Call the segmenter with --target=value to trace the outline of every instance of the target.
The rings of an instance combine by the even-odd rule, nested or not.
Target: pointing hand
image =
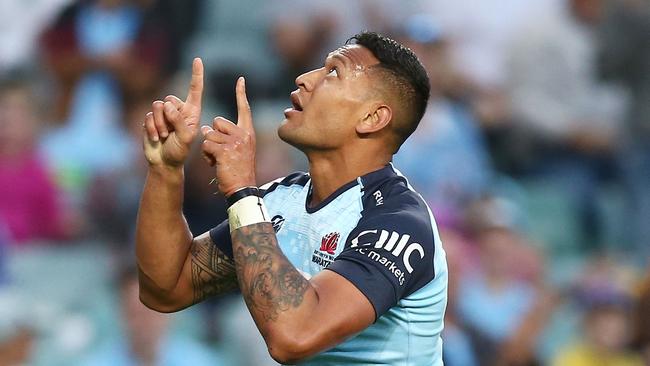
[[[204,126],[200,127],[204,138],[202,146],[203,154],[212,166],[216,166],[216,178],[219,190],[227,197],[241,188],[256,185],[255,172],[255,154],[256,144],[251,111],[246,94],[244,77],[240,77],[237,81],[236,88],[236,94],[238,117],[236,124],[222,117],[218,117],[213,120],[213,127]]]
[[[204,71],[202,62],[200,58],[194,58],[193,63],[191,80],[187,97],[184,102],[174,95],[167,96],[163,101],[158,100],[153,102],[151,112],[147,113],[143,126],[145,131],[143,142],[145,157],[151,166],[163,166],[174,167],[181,166],[188,156],[191,144],[197,134],[200,125],[201,103],[203,88],[203,77]]]

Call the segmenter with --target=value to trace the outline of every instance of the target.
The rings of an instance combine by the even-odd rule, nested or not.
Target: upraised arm
[[[214,294],[232,288],[234,270],[230,271],[228,264],[230,260],[221,253],[212,242],[208,233],[193,239],[182,212],[184,172],[183,165],[189,153],[191,144],[197,134],[200,122],[201,98],[203,87],[203,66],[200,58],[193,61],[192,76],[187,98],[184,102],[174,96],[167,96],[164,101],[153,101],[152,110],[146,116],[144,124],[143,149],[149,165],[149,169],[141,199],[136,227],[136,254],[140,277],[140,296],[144,304],[156,310],[167,312],[179,310]]]

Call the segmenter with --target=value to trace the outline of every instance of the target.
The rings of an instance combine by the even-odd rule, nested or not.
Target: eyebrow
[[[328,58],[332,59],[333,60],[337,60],[343,64],[344,66],[348,66],[351,62],[351,60],[347,57],[339,53],[333,53],[335,54],[331,54]]]

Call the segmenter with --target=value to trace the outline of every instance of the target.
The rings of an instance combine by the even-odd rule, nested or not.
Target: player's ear
[[[375,103],[368,108],[367,112],[361,120],[357,123],[356,132],[360,134],[366,134],[376,132],[386,127],[392,119],[392,109],[388,105],[380,103]]]

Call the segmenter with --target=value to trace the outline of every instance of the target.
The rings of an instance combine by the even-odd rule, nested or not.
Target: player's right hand
[[[145,156],[150,166],[158,166],[177,167],[182,165],[189,154],[191,144],[196,136],[200,126],[201,104],[203,85],[203,65],[200,58],[194,58],[192,68],[192,75],[187,98],[184,102],[174,96],[168,96],[162,101],[158,100],[153,102],[151,112],[147,113],[143,126],[144,130],[143,147]]]

